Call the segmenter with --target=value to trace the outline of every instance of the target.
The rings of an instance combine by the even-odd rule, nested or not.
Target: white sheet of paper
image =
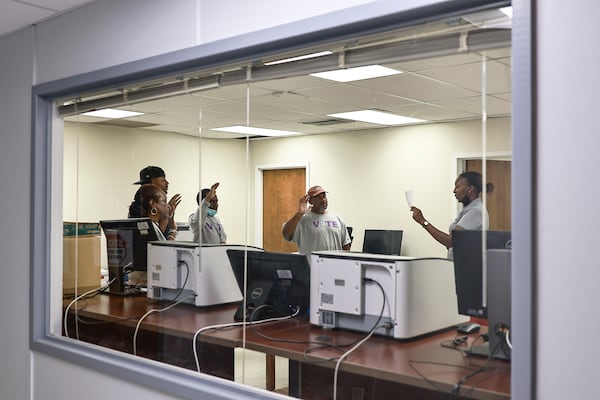
[[[413,207],[415,205],[414,200],[414,198],[415,194],[413,190],[408,190],[405,192],[406,200],[407,202],[409,207]]]

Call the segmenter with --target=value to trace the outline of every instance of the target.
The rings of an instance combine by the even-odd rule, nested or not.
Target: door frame
[[[307,163],[281,163],[261,165],[256,165],[255,176],[255,194],[254,198],[255,204],[255,242],[258,247],[263,247],[263,200],[264,202],[263,193],[263,171],[267,170],[290,169],[305,168],[306,183],[305,183],[307,191],[310,186],[310,163],[306,162]]]

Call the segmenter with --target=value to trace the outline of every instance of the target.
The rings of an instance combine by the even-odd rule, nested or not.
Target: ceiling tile
[[[38,23],[53,16],[74,8],[93,2],[93,0],[28,0],[28,2],[5,0],[0,2],[0,37],[4,35]]]
[[[404,73],[404,74],[374,79],[353,82],[352,84],[385,94],[398,96],[422,102],[427,102],[472,96],[478,93],[471,90],[453,86],[447,83],[432,79],[412,73]]]
[[[13,32],[31,25],[43,19],[50,17],[53,13],[53,11],[40,8],[17,2],[9,1],[0,2],[0,36],[8,33]]]
[[[351,106],[355,109],[370,109],[377,108],[384,109],[412,104],[414,104],[414,101],[402,97],[385,94],[349,84],[333,84],[331,85],[298,91],[299,94],[314,98],[326,100],[335,103]]]
[[[440,105],[430,104],[419,104],[415,105],[411,105],[395,108],[390,110],[399,115],[431,121],[444,121],[459,120],[473,118],[477,118],[479,114],[458,110],[453,107],[451,108],[447,108]]]
[[[500,58],[510,58],[511,56],[512,51],[510,47],[505,47],[503,48],[487,50],[485,51],[486,57],[493,59]],[[478,54],[482,54],[483,52],[479,51],[481,52],[477,52]]]
[[[285,109],[298,112],[319,115],[326,115],[332,113],[348,111],[352,111],[354,107],[321,99],[306,96],[292,92],[283,92],[273,95],[256,97],[252,99],[252,103],[271,107],[277,110],[281,110]]]
[[[446,68],[423,71],[419,73],[420,75],[453,85],[462,88],[468,89],[480,93],[481,89],[482,62],[458,66],[451,66]],[[509,92],[511,89],[511,68],[502,63],[493,61],[486,62],[487,86],[487,93],[496,93]]]
[[[241,100],[245,101],[247,94],[247,88],[250,87],[250,97],[263,96],[269,94],[273,92],[273,90],[265,88],[252,84],[253,85],[237,84],[239,85],[223,86],[217,89],[207,92],[207,95],[215,95],[220,98],[231,100]]]
[[[474,96],[474,97],[458,99],[453,99],[449,101],[440,101],[434,103],[438,105],[447,108],[452,108],[475,114],[481,114],[481,96]],[[502,99],[491,96],[487,96],[486,99],[487,114],[490,116],[497,115],[509,115],[511,112],[511,103]]]
[[[27,3],[30,4],[46,8],[57,11],[62,11],[77,7],[89,3],[93,2],[93,0],[27,0]]]
[[[463,53],[459,54],[445,56],[397,63],[391,64],[386,64],[386,66],[404,71],[416,72],[429,70],[432,69],[445,68],[453,66],[468,64],[481,61],[481,56],[474,53]]]
[[[303,89],[317,88],[318,87],[329,86],[332,82],[328,80],[307,75],[303,76],[291,77],[283,79],[278,79],[256,82],[253,86],[264,88],[273,91],[297,91]]]
[[[129,105],[120,108],[124,109],[147,113],[153,113],[182,108],[200,107],[223,102],[228,102],[229,100],[222,98],[213,97],[197,93],[195,94],[188,94],[140,103]]]
[[[267,96],[258,98],[264,100],[260,101],[252,100],[249,109],[251,121],[264,120],[271,120],[269,121],[282,120],[301,121],[319,118],[320,112],[313,113],[307,110],[299,112],[290,105],[282,100],[278,102],[278,97]],[[221,103],[207,106],[203,108],[203,113],[215,113],[232,116],[241,119],[245,121],[246,117],[246,102],[229,102],[227,103]]]

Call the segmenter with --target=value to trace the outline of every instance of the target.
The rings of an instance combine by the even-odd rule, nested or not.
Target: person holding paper
[[[327,192],[320,186],[313,186],[308,190],[307,194],[300,198],[297,212],[282,226],[282,233],[285,240],[296,243],[301,254],[309,254],[313,251],[334,250],[349,250],[351,245],[351,241],[345,221],[339,216],[327,210],[328,205]]]
[[[463,204],[463,208],[449,227],[449,233],[445,233],[434,226],[425,218],[421,210],[413,205],[411,206],[412,216],[414,220],[418,223],[437,241],[448,249],[448,258],[453,259],[452,248],[452,237],[451,235],[453,230],[476,230],[487,229],[489,225],[489,215],[482,202],[480,197],[483,187],[481,174],[473,171],[467,171],[460,174],[455,181],[455,185],[453,193],[458,201]],[[491,184],[486,184],[486,191],[490,192],[493,187]]]

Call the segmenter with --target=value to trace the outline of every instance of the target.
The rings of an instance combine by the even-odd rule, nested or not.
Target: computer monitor
[[[483,283],[482,231],[478,230],[454,230],[452,233],[452,242],[456,292],[457,296],[458,312],[462,315],[466,315],[481,318],[487,318],[487,307],[483,303]],[[487,240],[487,249],[511,249],[511,231],[486,231]]]
[[[511,250],[501,249],[491,249],[487,251],[488,265],[488,275],[487,290],[489,351],[493,357],[498,358],[511,359],[511,350],[506,335],[508,335],[510,341],[511,321]]]
[[[486,251],[487,255],[487,305],[488,327],[488,341],[483,343],[478,342],[467,350],[468,354],[511,360],[510,336],[511,328],[511,250],[505,249],[490,249]]]
[[[151,218],[129,218],[116,220],[102,220],[100,224],[106,238],[107,256],[110,286],[108,290],[109,293],[124,295],[142,293],[141,287],[146,285],[134,285],[129,282],[129,274],[135,271],[142,272],[142,281],[147,270],[147,242],[159,240]]]
[[[365,253],[391,255],[400,255],[403,230],[383,230],[367,229],[365,231],[362,252]]]
[[[292,315],[299,306],[299,315],[307,316],[310,299],[310,269],[307,256],[295,253],[285,253],[236,250],[230,249],[227,253],[237,282],[242,292],[245,296],[234,316],[235,320],[259,320],[279,316]]]
[[[484,318],[488,318],[488,342],[470,347],[467,353],[487,357],[510,359],[511,352],[506,335],[510,331],[511,315],[511,252],[512,244],[510,231],[486,231],[486,279],[484,283],[484,277],[482,241],[482,231],[464,230],[454,230],[452,234],[456,291],[459,314]],[[483,284],[486,288],[486,298],[484,303],[483,294]]]

